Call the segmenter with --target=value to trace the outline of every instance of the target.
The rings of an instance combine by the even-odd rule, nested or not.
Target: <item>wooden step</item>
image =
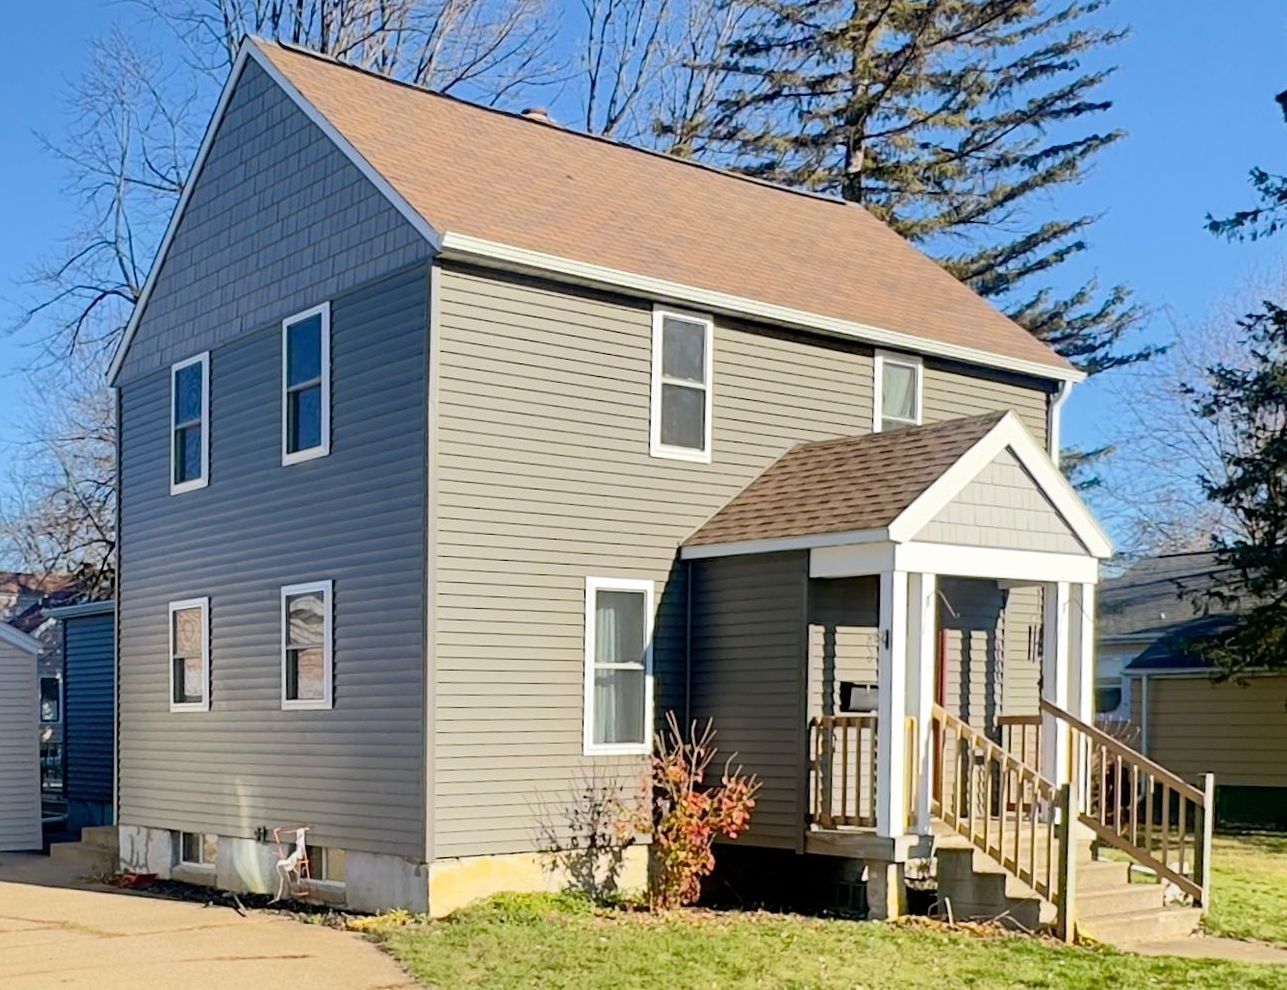
[[[1189,936],[1196,930],[1202,918],[1202,908],[1172,906],[1150,910],[1101,915],[1094,918],[1078,919],[1078,934],[1120,948],[1128,948],[1138,943]]]

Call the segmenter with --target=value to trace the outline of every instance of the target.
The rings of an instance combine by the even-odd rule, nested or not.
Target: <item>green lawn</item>
[[[750,912],[679,912],[665,917],[627,911],[599,911],[578,900],[560,895],[501,896],[440,922],[377,930],[376,937],[426,988],[504,990],[533,987],[570,990],[697,990],[887,990],[921,987],[987,988],[1226,988],[1287,990],[1287,967],[1253,967],[1203,961],[1138,957],[1106,950],[1073,949],[1022,936],[976,936],[923,926],[878,924]]]
[[[1217,934],[1262,941],[1287,947],[1287,835],[1279,833],[1236,836],[1216,836],[1213,840],[1212,867],[1212,904],[1205,921],[1208,930]]]

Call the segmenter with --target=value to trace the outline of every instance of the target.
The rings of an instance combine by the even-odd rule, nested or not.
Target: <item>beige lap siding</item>
[[[658,698],[674,706],[682,703],[685,598],[680,580],[670,580],[679,541],[796,442],[864,433],[871,429],[871,350],[852,343],[716,323],[711,465],[654,458],[649,455],[651,306],[642,302],[450,266],[442,271],[439,305],[436,488],[434,829],[436,857],[524,851],[534,848],[541,818],[558,817],[573,786],[590,774],[633,787],[645,763],[641,758],[582,757],[584,582],[587,576],[642,578],[656,581]],[[926,413],[941,419],[976,412],[978,402],[1021,406],[1030,429],[1043,429],[1045,393],[944,372],[926,376]]]
[[[1156,676],[1148,680],[1147,756],[1187,780],[1194,781],[1204,772],[1214,773],[1218,785],[1287,787],[1287,675],[1249,677],[1247,687],[1232,683],[1214,684],[1202,674],[1180,678]],[[1136,678],[1132,685],[1132,714],[1135,725],[1141,725],[1141,682]]]

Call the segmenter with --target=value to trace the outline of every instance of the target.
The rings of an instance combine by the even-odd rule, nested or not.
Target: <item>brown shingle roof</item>
[[[683,543],[690,547],[883,529],[997,424],[1007,413],[998,412],[931,425],[827,441],[804,443],[788,451],[715,514]]]
[[[457,234],[850,322],[1064,370],[1068,363],[859,206],[796,192],[406,86],[299,50],[260,42],[262,51],[289,81],[437,232]]]

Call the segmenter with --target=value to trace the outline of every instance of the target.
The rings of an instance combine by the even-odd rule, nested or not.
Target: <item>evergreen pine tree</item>
[[[1267,301],[1262,310],[1246,317],[1238,324],[1253,344],[1249,366],[1210,368],[1208,387],[1193,393],[1198,414],[1212,418],[1231,412],[1239,426],[1235,440],[1220,454],[1226,470],[1223,479],[1201,478],[1207,497],[1229,508],[1238,517],[1244,537],[1215,536],[1218,562],[1231,574],[1221,585],[1206,594],[1205,607],[1219,611],[1237,610],[1241,616],[1232,631],[1199,644],[1199,651],[1209,657],[1220,676],[1231,676],[1255,669],[1287,669],[1287,309]]]
[[[939,259],[945,267],[1089,373],[1147,358],[1152,350],[1122,351],[1121,338],[1142,314],[1121,285],[1101,294],[1093,284],[1058,296],[1040,278],[1088,247],[1084,237],[1094,216],[1033,220],[1034,199],[1082,178],[1094,155],[1121,139],[1122,131],[1090,127],[1111,104],[1096,94],[1112,69],[1083,69],[1081,61],[1120,41],[1123,33],[1090,24],[1108,0],[754,0],[759,15],[748,19],[720,67],[728,91],[708,118],[669,124],[675,152],[730,164],[750,174],[858,202]]]

